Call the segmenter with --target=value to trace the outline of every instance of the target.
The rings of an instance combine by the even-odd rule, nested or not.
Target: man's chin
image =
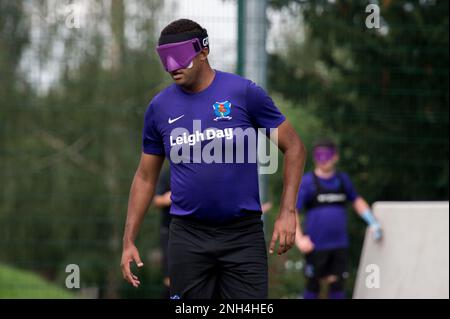
[[[174,83],[180,86],[185,86],[186,84],[186,80],[183,78],[179,79],[173,79]]]

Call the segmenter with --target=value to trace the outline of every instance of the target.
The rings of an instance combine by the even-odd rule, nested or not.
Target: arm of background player
[[[161,195],[155,195],[153,201],[153,205],[158,208],[162,208],[166,207],[171,206],[171,197],[170,199],[171,193],[172,192],[168,191]]]
[[[365,199],[358,195],[350,179],[347,174],[341,174],[346,192],[349,199],[352,203],[355,211],[367,224],[370,227],[374,237],[377,240],[381,239],[382,235],[381,227],[374,216],[368,204]]]
[[[297,247],[302,253],[307,254],[314,250],[314,245],[308,235],[306,235],[303,233],[300,219],[300,215],[298,210],[296,210],[297,225],[295,239],[295,243]]]
[[[360,196],[359,196],[354,200],[353,204],[353,208],[357,213],[367,224],[370,228],[373,234],[373,238],[376,240],[380,240],[382,237],[382,230],[380,225],[373,214],[370,207],[366,201],[365,200],[365,199]]]
[[[370,208],[368,204],[365,200],[365,199],[360,196],[358,196],[353,202],[353,207],[356,213],[358,213],[360,216],[366,211]]]

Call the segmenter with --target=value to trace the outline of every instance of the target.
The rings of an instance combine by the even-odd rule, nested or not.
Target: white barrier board
[[[449,298],[449,202],[378,202],[373,205],[374,214],[382,226],[384,236],[382,242],[374,242],[368,232],[365,237],[353,298],[363,299],[394,298]]]

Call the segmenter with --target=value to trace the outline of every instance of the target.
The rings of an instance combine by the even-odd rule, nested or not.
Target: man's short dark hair
[[[170,35],[188,32],[197,31],[201,31],[204,29],[197,22],[187,19],[180,19],[172,22],[164,28],[161,32],[161,36],[164,35]]]
[[[314,149],[318,147],[324,147],[333,148],[337,150],[337,145],[332,139],[328,138],[321,138],[317,140],[313,143],[313,149]]]

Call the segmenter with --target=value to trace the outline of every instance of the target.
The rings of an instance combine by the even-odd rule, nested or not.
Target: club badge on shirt
[[[228,100],[224,102],[218,102],[214,103],[213,107],[215,116],[214,121],[229,120],[233,118],[230,116],[231,112],[231,104]]]

